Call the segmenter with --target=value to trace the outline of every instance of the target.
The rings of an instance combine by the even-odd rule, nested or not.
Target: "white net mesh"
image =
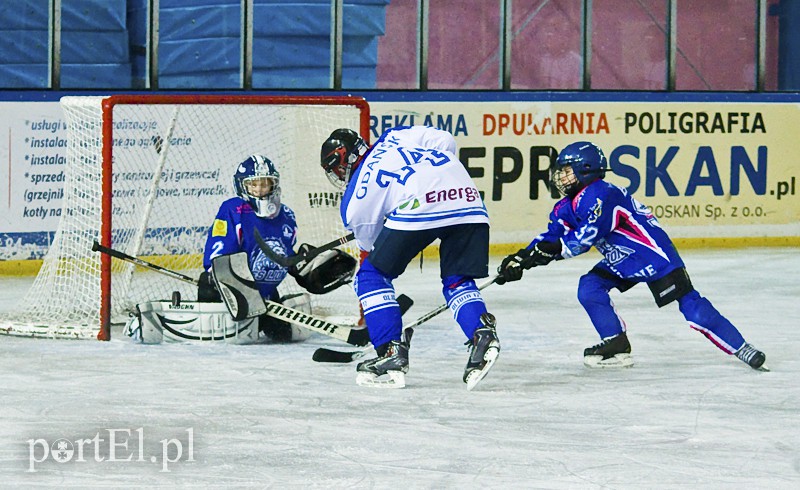
[[[295,211],[299,227],[298,242],[319,245],[344,235],[338,208],[340,194],[331,186],[319,165],[319,148],[330,132],[339,127],[360,128],[361,111],[353,105],[263,104],[236,104],[235,97],[227,97],[235,103],[215,103],[118,104],[113,106],[113,165],[107,165],[112,173],[111,235],[114,249],[196,278],[202,269],[202,254],[207,232],[222,201],[233,196],[232,177],[237,165],[251,154],[263,154],[275,162],[281,175],[282,201]],[[102,152],[102,97],[65,97],[61,100],[68,126],[68,159],[61,221],[42,267],[20,310],[0,318],[0,332],[24,335],[85,338],[95,338],[100,327],[100,254],[92,251],[93,240],[100,240],[103,157]],[[113,321],[123,321],[135,304],[145,301],[169,299],[173,291],[180,291],[183,299],[196,299],[196,286],[114,259],[111,270],[111,308]],[[359,315],[357,298],[350,287],[343,287],[329,294],[311,298],[314,314],[339,317],[340,321],[354,321]],[[289,276],[279,289],[283,295],[301,291]],[[357,257],[354,243],[339,247]]]

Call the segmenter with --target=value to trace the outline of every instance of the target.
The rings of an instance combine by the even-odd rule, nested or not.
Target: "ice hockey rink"
[[[195,344],[136,345],[117,334],[111,342],[44,340],[0,336],[1,405],[0,430],[0,487],[135,488],[139,487],[288,488],[800,488],[800,329],[798,325],[800,253],[794,247],[705,251],[691,250],[682,253],[695,287],[741,330],[746,339],[765,352],[771,372],[755,372],[733,356],[727,356],[687,325],[674,304],[658,310],[645,286],[612,297],[627,324],[636,366],[623,370],[590,370],[582,366],[582,350],[598,340],[575,295],[577,280],[600,256],[593,254],[529,271],[520,283],[486,288],[484,298],[497,319],[502,352],[491,374],[471,393],[461,380],[467,353],[463,336],[447,312],[419,327],[412,342],[411,365],[405,390],[377,390],[355,385],[355,364],[318,364],[310,359],[317,346],[348,348],[317,334],[304,344],[247,346]],[[405,317],[411,321],[442,302],[436,260],[425,260],[423,267],[414,262],[395,285],[417,302]],[[11,308],[24,293],[31,278],[0,278],[2,310]]]

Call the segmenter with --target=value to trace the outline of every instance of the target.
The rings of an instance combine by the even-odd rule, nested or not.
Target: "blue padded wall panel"
[[[329,69],[330,47],[328,37],[316,37],[289,36],[285,37],[271,37],[254,39],[253,46],[253,69],[262,68],[295,67],[317,67],[324,68],[326,73]],[[350,36],[344,39],[343,67],[354,66],[375,66],[377,62],[377,47],[378,39],[374,37],[356,37]]]
[[[230,70],[239,70],[240,62],[240,50],[239,41],[234,39],[196,39],[162,43],[159,55],[159,75],[184,74],[199,73]]]
[[[62,35],[62,63],[85,63],[89,64],[102,63],[127,62],[129,54],[127,32],[106,32],[64,31]],[[24,30],[22,31],[0,31],[0,52],[4,62],[20,64],[29,63],[33,64],[46,62],[48,55],[48,32],[37,30]]]
[[[49,15],[48,2],[39,0],[17,0],[13,1],[4,1],[0,2],[0,29],[8,29],[12,30],[27,29],[48,29],[48,21]]]
[[[199,74],[184,75],[180,74],[159,76],[159,88],[168,89],[206,89],[229,88],[238,88],[240,85],[240,75],[238,70],[233,71],[229,70],[228,71],[206,72]]]
[[[230,6],[204,7],[161,9],[159,21],[159,35],[161,41],[166,41],[184,39],[195,39],[221,37],[240,37],[241,21],[241,10],[238,4]]]
[[[110,32],[64,31],[62,35],[62,64],[101,64],[112,63],[129,64],[129,49],[128,34],[124,31]]]
[[[160,5],[161,9],[170,8],[179,8],[211,6],[240,5],[242,0],[160,0]]]
[[[66,31],[61,33],[61,63],[87,63],[85,64],[124,62],[128,61],[128,34],[124,32],[100,32]],[[0,31],[0,52],[5,63],[47,63],[48,37],[47,31],[31,31]]]
[[[331,15],[329,1],[322,4],[309,4],[298,2],[273,2],[254,5],[254,35],[258,36],[269,35],[314,35],[329,34],[331,29]],[[343,9],[344,21],[344,35],[367,36],[376,36],[385,34],[385,5],[354,5],[350,2],[346,2]]]
[[[329,87],[330,81],[329,71],[318,68],[306,68],[290,67],[288,68],[263,69],[253,73],[253,86],[259,88],[302,89],[325,89]],[[374,88],[376,83],[375,69],[369,66],[364,68],[349,68],[343,72],[343,83],[346,87],[354,89],[367,89]]]
[[[0,66],[0,87],[7,88],[47,88],[49,84],[48,66],[46,63],[42,64],[12,64],[2,63]]]
[[[48,59],[48,31],[46,30],[0,30],[0,56],[1,64],[11,63],[12,64],[31,64],[44,63],[46,66]]]
[[[64,64],[61,68],[61,84],[62,88],[95,88],[100,89],[120,87],[129,87],[131,84],[131,68],[129,63],[116,63],[112,64]]]
[[[126,0],[62,0],[62,31],[124,31],[126,27]],[[46,6],[47,2],[41,2]]]

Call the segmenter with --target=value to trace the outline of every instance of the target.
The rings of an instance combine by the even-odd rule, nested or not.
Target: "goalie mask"
[[[274,218],[279,213],[281,206],[280,196],[281,192],[279,184],[280,176],[274,164],[267,157],[260,155],[252,155],[239,164],[233,179],[234,187],[237,196],[249,203],[257,216],[264,218]]]
[[[321,165],[332,184],[338,188],[343,189],[348,183],[353,172],[358,166],[362,157],[366,154],[369,145],[353,130],[342,128],[334,131],[323,144],[321,150]]]

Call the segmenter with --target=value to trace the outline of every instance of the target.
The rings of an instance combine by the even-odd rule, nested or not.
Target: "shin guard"
[[[402,329],[402,321],[400,309],[396,299],[392,279],[374,267],[366,258],[362,264],[356,276],[355,289],[364,312],[364,316],[372,343],[376,348],[393,340],[400,341]]]
[[[442,279],[443,286],[443,294],[447,304],[451,311],[454,318],[468,339],[472,339],[474,334],[475,330],[481,326],[480,318],[482,314],[487,313],[487,309],[481,295],[480,291],[477,287],[473,279],[462,276],[449,276]]]

